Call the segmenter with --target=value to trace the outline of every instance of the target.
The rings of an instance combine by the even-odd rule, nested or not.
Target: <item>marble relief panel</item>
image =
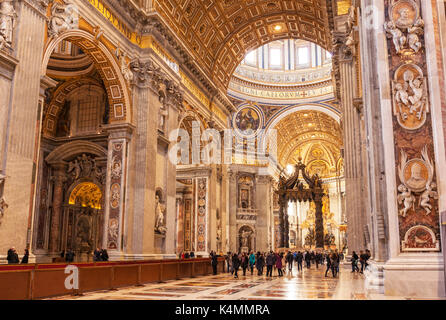
[[[393,123],[395,146],[395,164],[397,180],[399,234],[400,240],[400,248],[401,252],[412,251],[420,252],[427,251],[440,251],[440,232],[438,206],[438,194],[436,189],[435,154],[433,140],[432,121],[430,116],[428,78],[424,48],[424,22],[421,17],[419,0],[386,0],[386,20],[385,27],[388,37],[390,76],[392,80],[393,110]]]

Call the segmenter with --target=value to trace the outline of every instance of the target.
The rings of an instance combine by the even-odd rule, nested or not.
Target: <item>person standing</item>
[[[352,268],[352,273],[356,271],[357,272],[359,272],[359,268],[358,267],[357,262],[359,258],[355,251],[353,251],[351,260]]]
[[[365,264],[366,262],[366,256],[362,250],[360,252],[359,258],[361,266],[360,274],[361,273],[363,273]]]
[[[275,265],[278,271],[278,276],[281,277],[283,276],[282,267],[283,267],[282,258],[282,254],[280,254],[276,253],[275,256],[276,260]]]
[[[258,274],[259,276],[263,275],[263,270],[265,263],[265,259],[263,254],[259,252],[257,253],[256,264],[256,269],[258,270]]]
[[[217,254],[213,251],[211,251],[211,263],[213,271],[213,275],[217,275],[218,258]]]
[[[108,261],[109,259],[108,253],[106,249],[102,249],[101,251],[100,258],[101,261]]]
[[[93,261],[96,262],[101,261],[101,256],[100,258],[101,252],[99,248],[96,248],[93,253]]]
[[[241,261],[241,265],[243,272],[243,276],[246,276],[246,271],[248,267],[249,263],[248,261],[248,257],[246,253],[243,253]]]
[[[74,261],[74,256],[75,256],[74,252],[70,249],[68,249],[65,255],[65,261],[69,263],[70,263]]]
[[[292,270],[294,258],[293,254],[289,251],[286,256],[286,261],[288,264],[288,269],[290,275],[292,272]]]
[[[240,266],[240,260],[237,253],[234,253],[233,257],[232,258],[232,265],[234,273],[234,278],[238,278],[238,270]]]
[[[296,259],[298,266],[298,271],[302,271],[303,255],[299,250],[298,253],[296,255]]]
[[[305,256],[304,258],[308,269],[312,268],[311,267],[311,255],[309,251],[306,251]]]
[[[28,264],[29,256],[29,250],[27,249],[24,250],[24,255],[21,262],[23,264]]]
[[[15,247],[13,247],[8,250],[7,257],[8,264],[15,264],[19,263],[19,258],[16,250]]]
[[[268,276],[272,277],[272,272],[273,266],[275,263],[274,255],[272,251],[270,251],[270,252],[266,258],[267,273],[266,276]]]
[[[333,277],[336,277],[337,275],[338,261],[338,257],[336,253],[334,251],[331,256],[331,262],[330,260],[331,266]]]
[[[251,253],[249,257],[249,266],[251,271],[251,275],[253,275],[254,266],[256,261],[256,258],[253,252],[251,250]]]

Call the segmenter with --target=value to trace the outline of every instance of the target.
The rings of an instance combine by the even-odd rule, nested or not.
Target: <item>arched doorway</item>
[[[73,250],[78,261],[89,261],[91,254],[95,248],[100,247],[102,242],[104,225],[103,204],[103,187],[87,179],[87,181],[81,182],[76,182],[68,189],[68,203],[64,203],[62,219],[62,251]]]

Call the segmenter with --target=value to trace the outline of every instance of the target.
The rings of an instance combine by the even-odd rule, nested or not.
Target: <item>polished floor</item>
[[[233,300],[296,300],[323,299],[362,300],[367,298],[364,289],[364,276],[358,273],[353,274],[346,268],[342,268],[338,277],[334,278],[330,275],[325,277],[325,266],[317,268],[313,265],[311,269],[304,269],[301,273],[294,269],[291,274],[287,273],[282,277],[277,277],[277,270],[274,270],[273,277],[257,276],[255,268],[252,276],[249,271],[245,277],[239,271],[240,277],[236,279],[228,273],[211,276],[178,280],[159,283],[147,284],[141,287],[129,287],[112,290],[86,293],[82,296],[68,296],[53,298],[54,299],[99,300],[214,300],[218,299]]]

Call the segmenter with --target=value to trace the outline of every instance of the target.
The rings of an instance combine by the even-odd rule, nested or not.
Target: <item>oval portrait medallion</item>
[[[260,112],[253,106],[245,106],[235,113],[233,120],[233,126],[238,136],[245,138],[255,137],[263,126],[263,120]]]

